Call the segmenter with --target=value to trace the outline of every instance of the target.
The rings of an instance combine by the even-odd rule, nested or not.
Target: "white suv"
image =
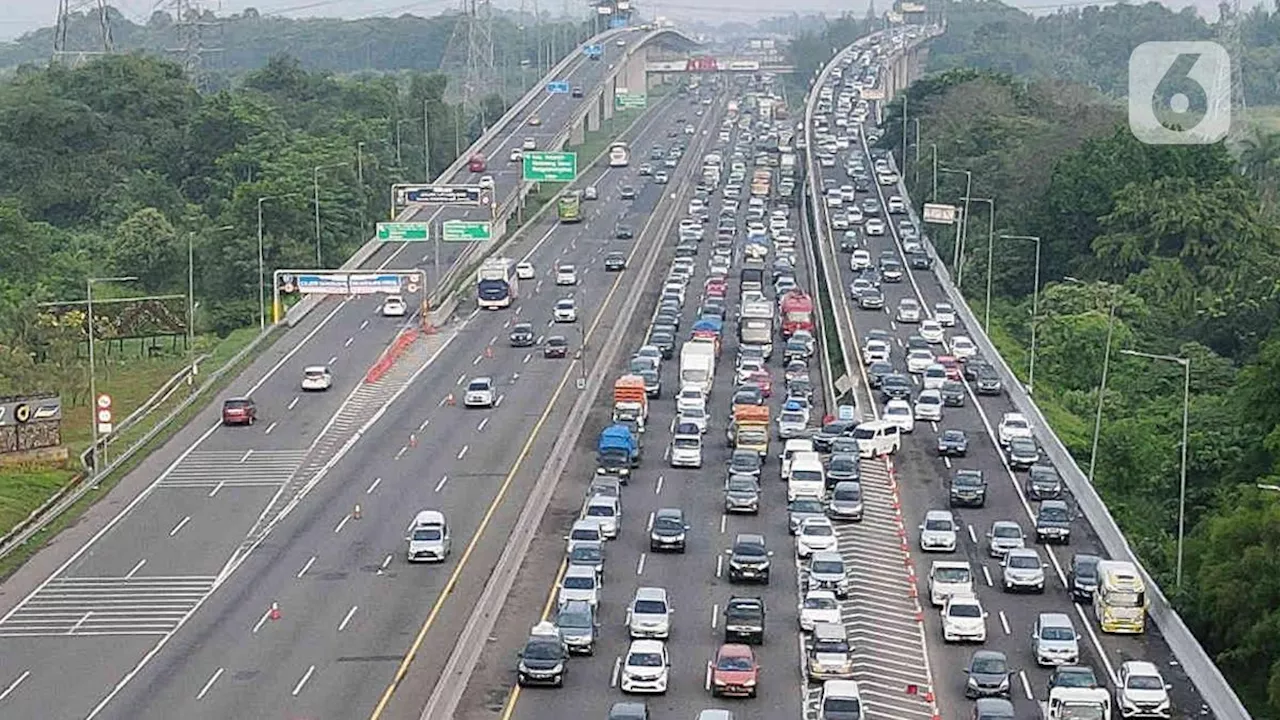
[[[1031,425],[1024,415],[1017,413],[1005,413],[1002,417],[998,427],[998,438],[1001,446],[1008,446],[1012,438],[1033,438],[1033,433]]]

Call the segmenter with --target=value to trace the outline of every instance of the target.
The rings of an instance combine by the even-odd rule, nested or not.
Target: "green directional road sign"
[[[620,93],[620,92],[615,94],[615,108],[619,110],[636,109],[645,109],[647,106],[647,96],[643,94]]]
[[[448,220],[441,224],[442,233],[440,238],[445,242],[479,242],[493,239],[491,222],[481,221]]]
[[[385,241],[396,241],[400,242],[411,241],[427,241],[429,237],[429,224],[425,222],[378,222],[376,227],[377,231],[377,239]]]
[[[523,156],[523,180],[535,182],[571,182],[575,180],[577,175],[577,154],[573,152],[526,152]]]

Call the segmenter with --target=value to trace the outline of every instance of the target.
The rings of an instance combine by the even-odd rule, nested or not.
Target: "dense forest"
[[[1237,157],[1222,146],[1146,145],[1135,140],[1114,100],[1081,85],[971,69],[953,69],[918,82],[908,92],[907,106],[919,124],[919,163],[911,146],[904,166],[917,203],[932,194],[932,146],[940,164],[973,172],[973,196],[996,198],[995,233],[1042,237],[1038,315],[1032,316],[1035,243],[998,239],[993,249],[992,335],[1009,364],[1027,379],[1032,322],[1037,334],[1034,397],[1083,469],[1089,466],[1104,354],[1110,329],[1112,341],[1094,483],[1140,555],[1250,708],[1259,717],[1280,717],[1280,494],[1257,487],[1280,485],[1280,226],[1275,199],[1280,183],[1280,135],[1248,137]],[[1185,568],[1180,588],[1175,577],[1183,387],[1181,366],[1122,354],[1125,349],[1176,356],[1190,361]],[[987,210],[975,204],[961,287],[981,316],[987,268]],[[955,202],[964,193],[963,178],[939,177],[939,202]],[[900,148],[901,109],[890,111],[883,147]],[[1079,29],[1063,18],[1063,35],[1083,36],[1097,18],[1074,13]],[[1143,35],[1142,25],[1113,19],[1113,45],[1124,46],[1123,28]],[[951,259],[952,231],[934,232],[940,257]],[[1117,6],[1102,13],[1147,13],[1149,9]]]
[[[188,242],[194,254],[198,330],[221,334],[258,323],[257,242],[259,199],[262,211],[266,268],[314,266],[316,255],[312,198],[313,177],[320,178],[321,258],[326,266],[338,265],[372,233],[372,223],[386,215],[386,189],[394,182],[424,180],[422,111],[427,111],[432,173],[440,172],[480,133],[482,120],[445,101],[448,79],[438,72],[344,78],[304,70],[296,59],[278,56],[228,90],[199,95],[176,63],[143,55],[113,55],[73,68],[59,66],[23,72],[0,86],[0,360],[0,395],[41,389],[61,391],[65,398],[83,400],[82,327],[52,327],[38,320],[37,302],[83,299],[87,276],[137,275],[129,294],[185,293]],[[487,96],[482,114],[492,120],[504,111],[502,98]]]

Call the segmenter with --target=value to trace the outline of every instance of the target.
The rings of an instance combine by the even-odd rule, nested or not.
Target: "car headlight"
[[[753,687],[757,684],[755,680],[746,680],[741,684],[745,687]]]

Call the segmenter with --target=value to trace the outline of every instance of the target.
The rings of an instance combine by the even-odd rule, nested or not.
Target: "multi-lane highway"
[[[700,708],[732,706],[737,718],[793,718],[803,705],[803,682],[799,673],[799,635],[797,626],[798,576],[792,539],[788,536],[785,486],[779,480],[779,466],[772,453],[764,466],[759,515],[725,515],[723,489],[729,450],[724,439],[734,386],[734,360],[738,344],[733,332],[727,328],[710,402],[701,469],[671,468],[667,454],[676,413],[674,397],[679,388],[679,358],[661,364],[662,396],[652,402],[642,465],[623,492],[623,515],[619,537],[608,544],[597,648],[592,656],[571,659],[564,689],[522,688],[515,687],[515,655],[534,623],[553,614],[555,589],[563,571],[564,534],[583,503],[584,486],[595,468],[595,437],[608,420],[613,398],[601,396],[566,472],[533,551],[522,568],[519,589],[503,610],[491,657],[470,684],[458,717],[477,718],[499,716],[503,718],[605,717],[614,703],[628,699],[620,689],[620,663],[627,650],[626,610],[638,587],[664,587],[672,607],[670,686],[665,696],[644,698],[655,717],[694,717]],[[766,641],[755,650],[762,669],[758,698],[745,700],[715,700],[709,692],[707,666],[724,639],[723,609],[732,595],[762,596],[768,608]],[[764,586],[729,584],[724,552],[740,532],[763,532],[774,555],[771,582]],[[662,508],[680,508],[689,523],[686,553],[652,553],[648,540],[652,515]],[[709,240],[704,241],[680,326],[687,329],[696,317],[698,289],[705,279]],[[625,351],[633,352],[643,344],[650,317],[647,313],[635,320]],[[693,185],[689,182],[677,188],[678,198],[670,213],[683,216]],[[691,145],[687,156],[697,158],[715,143],[714,123],[710,138],[700,136]],[[781,372],[774,368],[775,393],[769,402],[775,417],[781,405]],[[654,307],[660,285],[655,277],[645,293],[646,306]],[[718,214],[723,200],[713,194],[711,216]],[[815,398],[814,418],[824,413],[821,398]],[[797,276],[802,285],[810,281],[803,265]],[[730,291],[731,307],[737,300],[738,290]],[[815,364],[813,381],[820,383]]]
[[[380,316],[375,298],[325,300],[233,384],[234,393],[254,396],[260,417],[253,427],[218,427],[216,407],[207,410],[160,453],[171,465],[155,469],[145,492],[132,496],[114,492],[106,502],[120,512],[94,533],[72,531],[5,584],[0,625],[0,716],[72,718],[99,717],[355,717],[375,707],[454,567],[403,567],[403,531],[417,506],[434,505],[451,512],[456,561],[483,520],[501,529],[503,508],[484,513],[499,490],[511,488],[515,458],[535,455],[539,446],[523,446],[567,366],[501,346],[511,314],[474,317],[415,343],[394,370],[377,384],[362,383],[365,372],[404,323]],[[551,95],[538,101],[486,151],[495,154],[526,137],[548,139],[559,131],[578,101]],[[497,377],[503,402],[494,411],[469,413],[444,402],[463,374]],[[598,237],[531,235],[511,249],[543,268]],[[430,262],[421,245],[397,242],[381,249],[366,266],[400,268]],[[545,288],[528,282],[518,313],[540,324],[547,320],[555,294],[548,279]],[[573,60],[571,80],[589,89],[625,49],[610,43],[603,61]],[[328,393],[303,394],[298,390],[302,367],[329,364],[336,381]],[[581,292],[603,294],[610,281],[594,262],[584,264]],[[493,168],[499,200],[514,193],[517,168]],[[517,417],[487,443],[487,419]],[[456,582],[448,596],[465,607],[471,586]],[[600,177],[603,213],[617,192]],[[476,552],[470,563],[482,567],[486,553]],[[538,128],[527,125],[531,114],[543,119]],[[446,619],[448,602],[432,614]]]
[[[924,628],[939,706],[945,718],[969,718],[972,703],[964,699],[965,671],[972,652],[979,647],[1005,652],[1014,673],[1011,696],[1019,717],[1039,717],[1035,701],[1045,699],[1049,672],[1037,666],[1031,650],[1031,631],[1039,613],[1067,613],[1080,636],[1081,662],[1093,667],[1099,679],[1111,688],[1117,667],[1125,660],[1144,659],[1154,662],[1173,688],[1174,718],[1201,715],[1202,702],[1151,622],[1143,636],[1102,634],[1088,606],[1073,603],[1064,586],[1073,553],[1106,556],[1085,520],[1074,519],[1069,546],[1036,545],[1033,541],[1035,504],[1025,493],[1026,473],[1012,471],[996,441],[995,429],[1003,414],[1016,411],[1005,395],[977,395],[971,383],[964,381],[965,406],[945,408],[940,422],[916,421],[914,434],[908,435],[893,461],[924,614]],[[848,355],[864,416],[880,416],[884,404],[879,392],[870,388],[860,351],[868,334],[880,330],[892,339],[893,364],[903,373],[909,338],[919,332],[919,324],[897,322],[896,312],[900,299],[913,298],[922,306],[924,319],[934,318],[936,304],[950,302],[931,271],[910,268],[898,222],[909,215],[884,215],[891,196],[907,197],[899,183],[887,186],[875,182],[875,166],[860,128],[856,130],[849,151],[839,151],[835,167],[823,167],[817,160],[811,112],[808,126],[811,175],[813,183],[834,179],[837,186],[851,184],[843,172],[848,159],[859,160],[873,177],[869,192],[858,192],[857,203],[870,196],[879,202],[887,229],[883,236],[870,236],[860,229],[858,247],[868,250],[874,264],[885,254],[901,263],[906,273],[901,283],[883,282],[884,309],[861,310],[848,289],[855,276],[850,264],[851,253],[839,250],[838,240],[844,231],[830,229],[833,215],[850,207],[830,208],[824,200],[814,211],[825,241],[824,254],[834,274],[832,288],[840,321],[852,320],[846,331],[852,343]],[[980,646],[949,645],[942,642],[939,614],[929,607],[927,577],[931,563],[940,559],[969,561],[977,576],[975,591],[988,614],[987,641]],[[1009,594],[1002,590],[1001,565],[987,553],[986,532],[1000,519],[1019,523],[1044,562],[1046,581],[1044,594]],[[959,469],[981,470],[987,483],[986,503],[981,508],[957,508],[953,511],[960,526],[956,553],[920,553],[918,527],[926,511],[948,508],[949,479]],[[952,460],[936,455],[938,433],[947,428],[962,429],[968,436],[968,456]],[[960,324],[947,330],[947,340],[934,351],[940,355],[954,338],[980,331]],[[914,390],[920,391],[919,375],[912,375]]]

